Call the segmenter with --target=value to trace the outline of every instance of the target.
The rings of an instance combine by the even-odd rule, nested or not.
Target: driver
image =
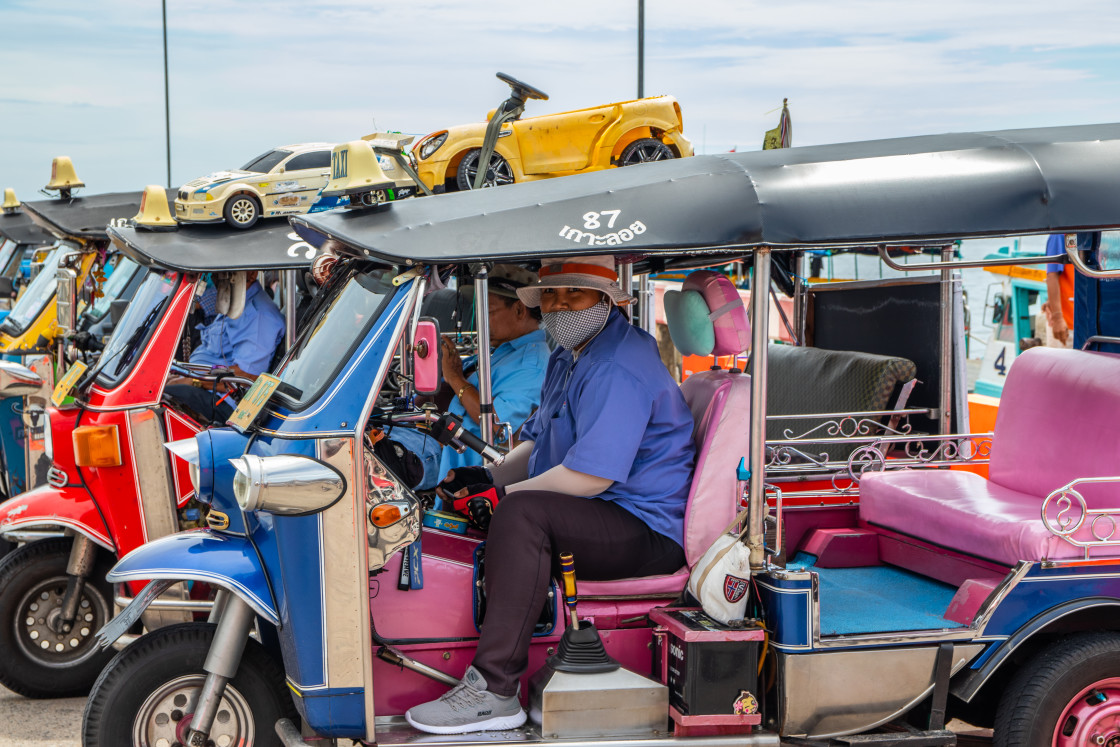
[[[527,719],[519,703],[520,678],[526,673],[532,630],[545,602],[550,575],[559,575],[558,554],[572,552],[580,576],[593,581],[674,573],[684,566],[683,525],[693,466],[692,416],[678,387],[661,362],[655,340],[629,323],[615,306],[632,300],[619,286],[612,256],[600,255],[557,260],[542,267],[539,282],[517,292],[527,307],[540,307],[546,327],[560,345],[550,356],[539,408],[522,429],[522,440],[499,468],[466,467],[454,470],[443,485],[455,492],[455,504],[488,532],[485,587],[488,607],[475,657],[460,684],[437,700],[414,707],[405,714],[408,721],[422,731],[444,734],[515,728]]]
[[[198,325],[200,344],[192,350],[189,359],[190,363],[208,365],[215,369],[227,369],[234,375],[253,380],[268,369],[285,331],[285,322],[282,314],[257,281],[257,272],[247,272],[244,311],[235,319],[219,312],[208,322]],[[215,389],[213,384],[184,377],[174,377],[168,380],[165,393],[199,415],[207,417],[213,422],[224,422],[233,412],[234,406],[220,381]],[[199,303],[204,306],[212,291],[209,286]]]

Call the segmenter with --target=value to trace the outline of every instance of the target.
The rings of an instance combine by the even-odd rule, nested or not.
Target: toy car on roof
[[[439,130],[422,138],[413,149],[422,181],[436,193],[475,188],[481,152],[486,149],[486,133],[494,118],[502,120],[481,187],[490,187],[659,160],[691,156],[694,152],[691,142],[683,135],[683,121],[679,103],[671,96],[652,97],[521,119],[526,99],[548,100],[547,94],[501,73],[497,77],[512,87],[512,96],[488,115],[486,121]]]
[[[321,195],[330,175],[333,143],[306,143],[275,148],[253,159],[238,170],[218,172],[186,183],[179,189],[175,202],[175,218],[182,223],[212,223],[225,222],[234,228],[250,228],[261,218],[281,216],[328,210],[341,204],[342,198],[335,196],[325,197]],[[389,200],[410,196],[416,192],[416,184],[387,158],[381,158],[383,169],[398,186],[388,195]]]

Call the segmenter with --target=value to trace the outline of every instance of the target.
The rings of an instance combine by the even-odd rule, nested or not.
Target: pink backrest
[[[1026,351],[1015,360],[1009,371],[1000,401],[990,458],[989,480],[1004,487],[1041,498],[1077,477],[1120,476],[1120,355],[1037,347]],[[1084,485],[1077,489],[1087,495],[1116,495],[1120,490],[1117,484]]]
[[[689,377],[680,387],[693,414],[695,425],[693,436],[697,449],[696,463],[685,518],[685,553],[690,567],[697,562],[722,530],[731,522],[738,510],[739,499],[736,469],[740,459],[748,454],[749,444],[750,394],[750,377],[739,372],[717,370],[700,372]]]

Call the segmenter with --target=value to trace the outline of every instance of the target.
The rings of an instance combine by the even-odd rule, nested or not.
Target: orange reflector
[[[77,466],[86,467],[112,467],[121,465],[121,460],[117,425],[107,425],[105,426],[80,426],[73,431],[73,439],[75,462]]]
[[[373,525],[379,527],[384,527],[392,525],[401,519],[401,511],[396,505],[382,504],[371,509],[370,514],[370,520]]]

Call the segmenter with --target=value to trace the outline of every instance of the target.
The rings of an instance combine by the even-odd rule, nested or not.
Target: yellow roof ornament
[[[143,192],[139,212],[133,219],[137,227],[155,231],[170,231],[177,229],[177,223],[170,210],[166,190],[158,185],[148,185]]]
[[[6,214],[14,213],[18,210],[21,204],[17,198],[14,189],[10,188],[6,188],[4,191],[4,199],[0,209]]]
[[[388,200],[387,190],[392,189],[396,184],[383,173],[376,154],[370,142],[357,140],[335,146],[332,152],[330,180],[321,194],[322,197],[345,196],[349,198],[349,208],[359,208],[373,206]]]
[[[85,185],[77,176],[71,159],[66,156],[58,156],[52,160],[51,181],[45,186],[45,190],[58,190],[60,198],[70,198],[72,189],[85,187]]]

